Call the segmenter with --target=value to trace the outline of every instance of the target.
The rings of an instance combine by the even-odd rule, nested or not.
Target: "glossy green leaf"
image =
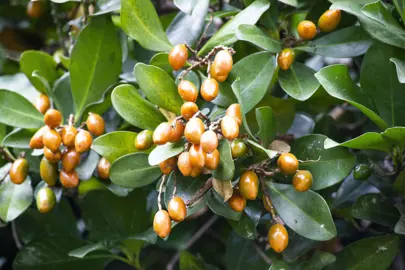
[[[222,141],[221,139],[219,146],[218,145],[218,150],[220,154],[220,161],[218,166],[217,169],[212,171],[212,176],[218,180],[224,181],[228,181],[232,179],[234,175],[235,169],[235,165],[232,158],[231,149],[229,141],[225,139],[223,139]]]
[[[38,269],[49,270],[57,268],[61,270],[82,269],[102,269],[105,262],[109,259],[97,256],[95,259],[90,257],[82,259],[71,257],[68,254],[69,251],[80,247],[88,243],[75,237],[66,237],[55,236],[45,238],[39,241],[34,242],[26,247],[18,254],[13,263],[13,269],[19,270]]]
[[[402,215],[398,221],[395,226],[394,231],[396,234],[400,234],[405,235],[405,215]]]
[[[27,78],[25,74],[21,73],[15,73],[17,74],[9,75],[4,75],[0,76],[0,89],[7,89],[10,91],[16,92],[17,93],[32,103],[34,103],[39,96],[40,94]]]
[[[261,142],[261,144],[267,147],[275,137],[277,132],[276,120],[273,111],[271,107],[265,106],[267,107],[263,107],[257,108],[255,111],[256,113],[256,117],[259,128],[258,136]]]
[[[230,73],[228,81],[233,81],[239,78],[240,89],[240,93],[243,103],[243,113],[247,113],[257,105],[267,92],[268,88],[270,85],[276,66],[275,56],[268,52],[258,52],[250,55],[237,62]]]
[[[5,222],[9,222],[15,219],[25,211],[30,205],[33,199],[33,191],[31,185],[31,180],[29,175],[22,184],[18,185],[11,182],[9,175],[5,179],[0,186],[0,219]]]
[[[292,262],[296,260],[314,248],[319,242],[312,240],[306,238],[298,234],[291,230],[288,230],[289,238],[289,243],[286,249],[284,250],[283,255],[283,259],[287,262]]]
[[[381,118],[390,126],[405,125],[405,119],[402,117],[405,113],[405,108],[402,101],[405,100],[405,85],[399,82],[396,74],[395,67],[389,59],[396,57],[403,57],[403,51],[397,48],[382,44],[374,44],[367,52],[363,59],[360,80],[361,85],[365,90],[372,101],[375,105],[376,110]]]
[[[169,51],[172,47],[164,31],[152,2],[149,0],[121,0],[121,24],[123,29],[129,37],[136,40],[143,47],[149,50],[156,51]]]
[[[42,76],[52,85],[53,83],[60,75],[59,71],[57,69],[57,64],[54,60],[52,56],[44,52],[40,51],[36,51],[30,50],[25,52],[21,54],[20,60],[20,64],[21,70],[28,78],[38,91],[45,93],[45,89],[42,83],[36,78],[32,76],[34,71],[39,71]]]
[[[325,200],[318,194],[310,190],[305,192],[299,192],[295,190],[293,186],[289,185],[266,182],[266,185],[269,191],[274,206],[282,220],[286,223],[286,225],[299,234],[309,239],[321,241],[329,240],[336,236],[337,232],[328,206]]]
[[[382,225],[387,226],[394,227],[398,220],[399,220],[400,214],[396,207],[395,207],[393,203],[384,198],[379,194],[367,194],[362,196],[357,199],[352,207],[352,212],[353,216],[359,219],[371,221]]]
[[[279,76],[279,82],[284,91],[288,93],[292,97],[298,100],[303,101],[309,99],[316,91],[320,85],[316,78],[314,77],[315,71],[307,66],[299,62],[295,62],[287,71],[280,70],[278,74]]]
[[[337,254],[335,263],[326,268],[328,270],[354,269],[375,270],[384,270],[389,268],[399,248],[399,237],[392,235],[387,235],[385,236],[372,237],[360,240],[349,245]]]
[[[81,258],[83,258],[90,253],[95,251],[102,250],[109,250],[109,245],[108,241],[101,241],[103,242],[98,242],[85,245],[76,249],[69,251],[68,255],[72,257]]]
[[[185,141],[183,140],[178,141],[180,142],[174,143],[167,143],[163,145],[158,146],[154,149],[151,152],[148,157],[148,159],[149,165],[153,166],[158,165],[162,162],[170,158],[179,154],[184,151],[184,147]]]
[[[209,51],[217,45],[222,45],[227,46],[232,44],[237,41],[236,35],[235,33],[239,25],[246,24],[250,25],[254,25],[258,21],[261,16],[270,6],[269,2],[265,0],[257,0],[254,2],[245,9],[239,13],[220,28],[219,31],[214,34],[202,48],[198,53],[199,57]]]
[[[242,213],[241,212],[237,212],[231,209],[229,205],[226,203],[224,203],[223,199],[215,190],[211,189],[204,197],[205,200],[208,206],[211,210],[211,211],[217,215],[222,216],[228,219],[232,220],[236,220],[236,221],[240,219]]]
[[[112,93],[112,103],[116,111],[128,122],[133,125],[143,129],[147,129],[154,130],[158,125],[166,120],[162,113],[150,102],[146,100],[138,93],[137,89],[133,86],[128,84],[123,84],[125,85],[120,85],[115,88]]]
[[[171,74],[173,70],[168,60],[168,53],[157,53],[151,58],[149,64],[160,68],[166,72],[166,73]]]
[[[5,125],[0,123],[0,146],[2,146],[2,141],[3,141],[7,134],[7,126]]]
[[[151,102],[160,107],[180,115],[180,108],[183,102],[179,94],[178,95],[177,87],[172,78],[165,72],[161,69],[157,67],[140,63],[138,63],[134,69],[134,73],[140,88],[144,92],[146,96]]]
[[[25,129],[21,129],[17,128],[18,129],[15,129],[7,135],[4,139],[2,143],[3,146],[11,147],[14,148],[29,149],[29,143],[32,137],[35,133],[35,131],[33,131]]]
[[[148,162],[148,154],[144,153],[133,153],[121,157],[114,162],[111,167],[110,176],[111,181],[119,186],[136,188],[144,186],[149,184],[157,180],[161,173],[159,166],[150,166]]]
[[[213,104],[218,105],[224,107],[229,107],[231,104],[236,103],[237,103],[237,100],[234,94],[232,89],[231,84],[225,81],[225,82],[219,84],[219,92],[217,97],[213,100],[212,101]]]
[[[203,31],[205,24],[205,17],[208,11],[209,4],[209,0],[200,0],[195,3],[192,10],[189,14],[181,12],[178,13],[171,23],[166,31],[167,36],[169,40],[172,44],[187,44],[193,47],[200,37]]]
[[[197,1],[198,0],[173,0],[174,4],[183,12],[190,15],[193,10]]]
[[[65,73],[62,77],[55,81],[52,91],[53,93],[52,97],[56,107],[62,114],[64,119],[69,119],[69,115],[75,112],[75,105],[73,101],[73,98],[71,88],[70,77],[69,73]]]
[[[237,29],[236,32],[236,36],[238,40],[241,40],[249,42],[255,45],[260,48],[273,53],[278,53],[281,51],[282,47],[280,41],[277,40],[270,37],[258,27],[254,25],[241,24]]]
[[[253,240],[257,238],[256,226],[254,222],[252,220],[246,213],[242,213],[242,214],[239,220],[237,221],[232,220],[228,220],[229,225],[230,224],[234,231],[236,233],[240,236],[244,238]]]
[[[394,128],[390,128],[386,129],[383,133],[381,133],[383,139],[384,139],[389,142],[399,146],[404,147],[405,145],[405,127],[392,127]]]
[[[136,152],[138,151],[134,144],[135,139],[138,133],[126,131],[116,131],[114,132],[108,133],[96,138],[93,142],[91,148],[100,155],[107,159],[112,163],[117,159],[125,155]]]
[[[396,67],[397,74],[399,82],[401,83],[405,83],[405,61],[402,60],[397,58],[391,58],[390,61],[394,63]]]
[[[38,128],[43,126],[43,116],[30,102],[20,95],[16,93],[6,90],[0,90],[0,123],[16,127],[25,128]]]
[[[87,194],[82,205],[83,215],[83,219],[90,233],[89,238],[94,241],[113,240],[122,240],[143,232],[150,226],[148,218],[146,194],[142,189],[135,189],[126,197],[119,197],[108,191],[97,191]]]
[[[70,68],[69,66],[72,92],[76,110],[75,119],[78,121],[86,107],[101,100],[104,94],[113,84],[117,82],[122,66],[120,41],[112,22],[107,16],[96,16],[80,33],[71,54]]]
[[[206,269],[205,264],[202,260],[194,256],[190,253],[186,251],[182,251],[180,254],[179,262],[180,270],[202,270]]]
[[[330,253],[325,252],[318,250],[316,250],[309,261],[303,263],[302,265],[302,269],[305,270],[321,270],[325,268],[327,266],[335,262],[336,261],[336,257]]]
[[[277,156],[278,152],[276,151],[265,148],[259,144],[251,140],[246,141],[254,148],[258,151],[260,151],[264,153],[271,159]]]
[[[300,169],[309,170],[313,176],[313,184],[311,188],[314,190],[319,190],[333,185],[343,180],[351,171],[355,164],[355,156],[346,149],[342,148],[325,149],[324,145],[327,137],[323,135],[307,135],[294,141],[291,146],[291,152],[295,154],[299,160],[305,161],[300,164]]]
[[[76,169],[77,174],[78,174],[80,180],[89,180],[92,176],[92,175],[96,168],[100,158],[96,151],[91,150],[85,159],[82,159],[79,165]]]
[[[397,10],[397,11],[401,17],[403,22],[404,20],[405,22],[405,1],[403,0],[393,0],[395,6]]]
[[[295,47],[296,50],[304,51],[315,54],[325,56],[337,58],[343,58],[359,56],[364,54],[372,44],[372,40],[368,34],[359,26],[354,26],[342,29],[330,33],[319,38],[304,45]]]
[[[380,133],[372,132],[368,132],[363,134],[358,137],[342,143],[338,143],[328,138],[325,141],[324,147],[327,149],[332,148],[338,146],[344,146],[349,148],[358,149],[377,150],[386,152],[390,152],[392,147],[382,136]]]
[[[349,72],[347,66],[343,65],[333,65],[324,68],[317,72],[315,76],[327,92],[332,96],[339,99],[347,101],[350,104],[356,107],[372,120],[377,126],[384,130],[389,126],[376,112],[373,105],[371,105],[367,96],[370,93],[366,93],[365,90],[361,89],[354,83],[350,77]]]

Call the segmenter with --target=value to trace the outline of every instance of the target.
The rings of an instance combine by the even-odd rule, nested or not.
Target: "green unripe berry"
[[[364,164],[359,164],[354,168],[353,175],[355,180],[366,180],[370,177],[372,173],[372,169],[368,165]]]

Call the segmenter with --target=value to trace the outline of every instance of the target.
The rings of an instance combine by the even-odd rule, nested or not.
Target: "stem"
[[[0,147],[0,153],[2,153],[5,159],[11,162],[14,162],[16,159],[13,155],[8,149],[7,147]]]
[[[104,255],[90,255],[85,257],[91,259],[108,258],[118,260],[123,262],[129,265],[134,266],[132,262],[129,260],[125,258],[118,255],[111,254],[108,254]]]
[[[269,205],[271,214],[272,215],[272,219],[278,222],[278,220],[273,207],[272,202],[270,198],[270,195],[268,191],[265,186],[264,179],[263,177],[259,177],[260,182],[263,193],[265,195],[264,200],[266,200],[265,204],[266,202]]]
[[[212,178],[209,178],[201,189],[200,188],[188,202],[187,200],[186,206],[190,206],[201,198],[213,185],[212,182]]]
[[[175,197],[177,189],[177,185],[176,172],[172,173],[174,174],[174,187],[172,195],[172,197]]]
[[[197,47],[198,49],[201,44],[202,40],[204,40],[205,37],[209,27],[213,21],[213,17],[212,13],[210,13],[210,17],[209,21],[206,25],[204,29],[203,33],[198,41],[196,45],[196,49]]]
[[[166,175],[163,175],[162,180],[160,185],[159,190],[157,201],[158,207],[160,212],[162,209],[161,202],[161,198],[163,186],[166,179]]]
[[[252,244],[254,248],[259,255],[267,264],[271,265],[272,263],[272,261],[263,251],[255,242],[252,242]]]
[[[186,244],[183,249],[184,250],[186,250],[190,248],[206,231],[215,223],[218,218],[218,216],[216,215],[214,215],[198,230]],[[166,270],[173,270],[175,265],[179,259],[180,255],[180,252],[177,252],[175,256],[171,259],[166,268]]]

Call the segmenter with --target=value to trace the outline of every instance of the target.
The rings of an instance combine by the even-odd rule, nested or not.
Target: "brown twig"
[[[204,196],[205,193],[209,191],[208,190],[212,188],[213,184],[212,183],[212,178],[209,178],[201,189],[198,190],[190,200],[186,202],[186,206],[190,206]]]
[[[263,191],[265,202],[269,206],[272,217],[272,219],[278,222],[277,216],[276,216],[274,208],[272,204],[272,202],[270,198],[270,195],[265,185],[264,179],[263,177],[259,177],[260,182],[262,191]]]
[[[206,25],[203,32],[198,41],[196,45],[197,50],[201,44],[202,40],[204,40],[204,39],[209,28],[209,27],[213,21],[213,17],[212,13],[210,13],[210,17],[209,21]]]
[[[255,242],[252,242],[252,245],[253,247],[261,258],[269,265],[273,264],[272,263],[272,261],[263,251]]]
[[[292,134],[277,134],[276,138],[277,140],[281,140],[287,142],[287,143],[291,142],[295,140],[295,136]]]
[[[5,160],[6,159],[7,161],[14,162],[16,159],[9,150],[5,147],[0,147],[0,153],[2,153]]]

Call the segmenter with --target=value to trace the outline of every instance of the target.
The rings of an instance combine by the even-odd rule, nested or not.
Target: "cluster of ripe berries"
[[[322,14],[318,21],[318,27],[320,31],[325,33],[333,31],[338,25],[341,19],[341,10],[328,10]],[[306,41],[311,40],[316,36],[318,31],[316,26],[313,22],[306,20],[300,22],[297,28],[298,34],[302,40]],[[278,57],[278,63],[279,67],[283,70],[288,70],[293,63],[295,58],[295,51],[291,48],[284,48],[280,53]]]
[[[258,175],[253,170],[248,170],[241,175],[238,186],[234,191],[232,196],[229,200],[229,205],[234,211],[241,212],[244,210],[247,200],[256,200],[258,195],[259,187]],[[297,158],[292,153],[282,153],[277,161],[278,170],[285,175],[294,175],[292,183],[295,189],[300,192],[308,191],[312,184],[312,174],[306,170],[298,170],[299,162]],[[268,233],[268,240],[270,245],[273,250],[279,253],[284,251],[288,244],[289,239],[287,229],[281,224],[277,223],[272,225]],[[274,211],[270,199],[265,195],[263,195],[263,203],[264,207],[268,212],[273,213]]]
[[[177,168],[185,176],[197,177],[205,170],[216,170],[220,161],[220,154],[217,148],[222,137],[232,142],[234,158],[247,152],[247,148],[242,140],[238,139],[240,126],[243,122],[239,104],[233,104],[229,106],[224,117],[215,124],[204,123],[205,117],[199,110],[195,103],[200,92],[203,99],[210,102],[217,97],[219,90],[218,81],[223,82],[229,74],[233,65],[232,54],[227,49],[217,52],[210,68],[210,77],[204,80],[199,91],[191,81],[181,80],[178,86],[178,93],[185,102],[181,108],[181,117],[177,117],[171,123],[167,122],[162,123],[153,131],[143,131],[136,137],[135,146],[140,149],[145,149],[145,145],[149,147],[153,144],[161,145],[171,142],[178,142],[184,136],[188,142],[188,148],[177,157],[172,157],[160,163],[160,168],[163,174],[167,175]],[[159,237],[164,238],[170,234],[171,228],[171,220],[182,222],[187,216],[186,206],[181,197],[175,196],[169,202],[167,211],[159,210],[155,215],[153,226],[156,233]],[[188,58],[187,47],[182,44],[174,47],[169,54],[169,62],[174,70],[178,70],[184,66]]]
[[[58,110],[50,109],[50,102],[48,96],[41,94],[35,104],[36,108],[44,115],[44,121],[45,125],[36,132],[31,139],[29,145],[33,149],[43,149],[44,156],[40,163],[40,176],[47,186],[40,189],[37,195],[37,206],[40,212],[49,212],[55,204],[55,195],[51,187],[56,185],[58,176],[58,163],[61,161],[62,168],[59,173],[59,179],[62,186],[66,188],[74,188],[78,186],[79,182],[79,178],[75,169],[80,163],[80,155],[90,150],[93,139],[92,135],[99,136],[103,134],[105,125],[103,118],[99,115],[94,113],[89,113],[86,124],[88,131],[81,128],[75,128],[70,120],[68,125],[62,125],[62,115]],[[28,173],[28,161],[24,158],[19,158],[13,164],[10,170],[10,178],[13,183],[20,184],[24,182]],[[97,167],[100,178],[108,178],[109,172],[110,164],[106,159],[102,158]]]

